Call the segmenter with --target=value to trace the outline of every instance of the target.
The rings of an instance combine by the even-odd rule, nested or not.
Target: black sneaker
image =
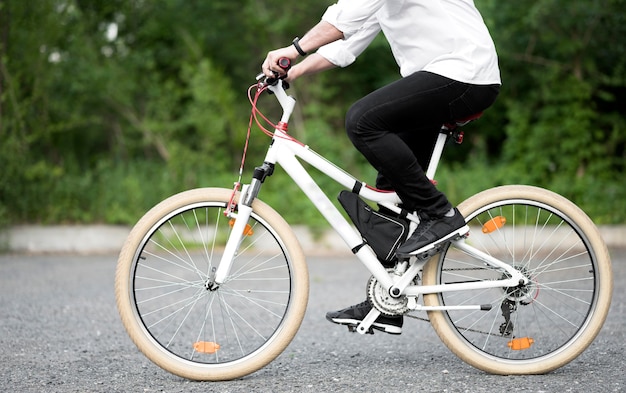
[[[343,325],[348,325],[349,328],[356,328],[359,324],[371,310],[372,306],[368,300],[363,302],[338,311],[330,312],[326,313],[326,319],[331,322]],[[370,327],[390,334],[402,334],[403,317],[401,315],[397,316],[389,316],[381,314]]]
[[[422,213],[420,215],[421,221],[414,232],[409,239],[397,249],[396,253],[399,258],[408,258],[408,257],[421,254],[432,249],[436,246],[446,241],[458,236],[463,236],[469,232],[469,227],[466,225],[465,220],[458,210],[454,208],[447,214],[441,217],[435,218],[430,217]]]

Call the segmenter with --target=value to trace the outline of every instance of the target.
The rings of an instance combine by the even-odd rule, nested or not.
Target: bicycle
[[[275,210],[257,198],[263,183],[271,176],[277,163],[298,185],[372,275],[365,289],[374,308],[355,330],[362,335],[371,331],[371,323],[382,313],[394,315],[425,311],[437,335],[456,356],[476,368],[494,374],[536,374],[550,372],[574,360],[590,345],[602,327],[611,303],[612,276],[609,252],[592,220],[576,205],[551,191],[531,186],[508,185],[487,189],[457,205],[471,230],[469,236],[459,236],[419,256],[400,261],[385,268],[354,226],[341,214],[299,161],[304,161],[358,196],[400,214],[399,199],[394,192],[381,191],[361,182],[288,134],[288,123],[296,101],[286,93],[283,80],[262,78],[248,93],[253,107],[250,123],[260,124],[259,116],[269,122],[255,107],[262,92],[270,91],[282,106],[282,118],[270,133],[272,140],[262,165],[255,168],[251,182],[240,187],[241,169],[234,189],[202,188],[181,192],[157,204],[137,222],[120,252],[115,280],[116,301],[123,324],[134,343],[155,364],[176,375],[193,380],[230,380],[255,372],[272,361],[288,346],[299,328],[308,302],[308,273],[304,252],[288,223]],[[426,174],[433,179],[446,141],[461,138],[463,121],[442,127]],[[413,229],[419,219],[416,213],[409,213],[406,218]]]

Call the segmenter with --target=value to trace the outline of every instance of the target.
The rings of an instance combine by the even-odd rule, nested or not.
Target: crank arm
[[[375,308],[373,306],[370,311],[366,316],[359,324],[356,329],[356,331],[360,334],[366,334],[370,329],[372,325],[379,316],[380,316],[381,312]]]

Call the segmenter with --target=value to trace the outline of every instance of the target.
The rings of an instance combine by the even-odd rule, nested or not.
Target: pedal
[[[441,251],[441,246],[446,244],[448,242],[446,242],[439,244],[435,245],[431,248],[421,253],[413,255],[410,255],[398,256],[398,260],[401,261],[407,261],[411,258],[414,257],[418,261],[425,261],[429,259],[433,256],[437,254]]]
[[[437,243],[431,245],[430,248],[421,253],[413,255],[418,261],[422,261],[427,260],[437,254],[441,252],[444,247],[453,241],[463,239],[469,237],[470,232],[468,227],[466,232],[465,230],[461,233],[457,233],[450,237],[443,239]]]
[[[441,251],[441,245],[446,243],[443,243],[436,245],[432,248],[420,254],[415,255],[416,259],[422,261],[427,260],[437,254]]]
[[[357,326],[355,325],[347,325],[349,332],[353,333],[357,333]],[[366,334],[375,334],[371,326],[365,333]]]
[[[456,240],[465,239],[469,238],[470,234],[470,231],[468,231],[463,234],[459,234],[452,239],[452,240]]]

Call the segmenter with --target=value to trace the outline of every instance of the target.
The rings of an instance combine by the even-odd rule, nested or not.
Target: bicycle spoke
[[[281,245],[272,234],[262,223],[251,218],[250,228],[243,237],[229,275],[217,290],[208,290],[207,281],[211,270],[220,260],[219,250],[224,244],[232,229],[227,220],[223,219],[223,205],[199,207],[180,212],[164,222],[148,239],[135,268],[134,281],[135,304],[149,334],[165,348],[178,356],[200,363],[222,363],[247,356],[262,346],[279,327],[289,304],[291,289],[291,273]]]
[[[488,207],[472,216],[468,221],[471,228],[484,228],[483,232],[473,230],[469,239],[473,245],[488,255],[508,263],[529,279],[529,284],[522,287],[446,292],[439,295],[444,305],[492,304],[491,311],[447,311],[449,321],[459,335],[481,351],[508,360],[536,358],[552,352],[567,344],[582,326],[592,308],[595,293],[594,262],[578,232],[555,211],[549,210],[543,205],[517,201]],[[508,275],[501,269],[491,267],[466,253],[449,248],[443,256],[440,271],[440,283],[459,283],[503,279]],[[521,345],[519,339],[526,340],[527,345]]]

